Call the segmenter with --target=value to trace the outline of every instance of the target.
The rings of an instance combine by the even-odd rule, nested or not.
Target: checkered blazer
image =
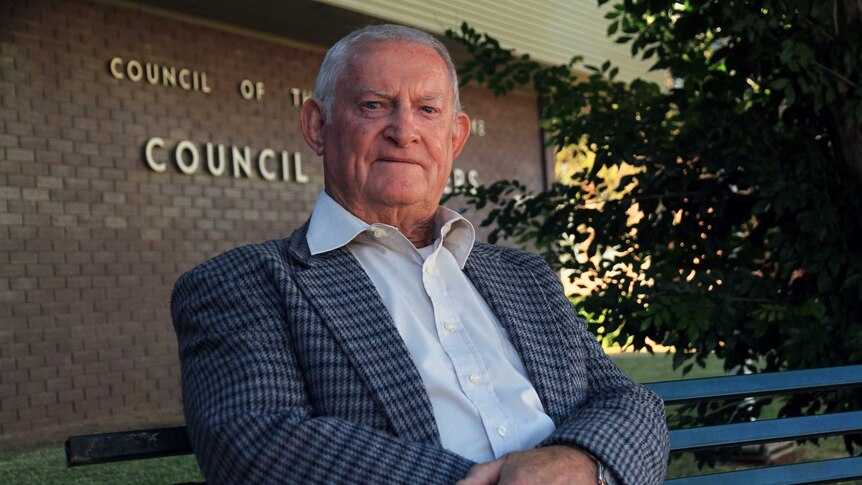
[[[368,276],[346,247],[312,257],[306,242],[307,223],[288,239],[241,247],[216,257],[179,278],[172,297],[172,315],[179,342],[185,411],[190,438],[203,474],[210,483],[364,483],[445,484],[460,480],[474,463],[442,448],[430,401],[406,347]],[[563,293],[559,279],[538,256],[512,249],[477,243],[464,269],[509,333],[547,412],[558,428],[540,445],[573,444],[584,448],[604,462],[623,484],[657,484],[663,481],[668,453],[668,439],[662,402],[645,388],[635,385],[607,358]]]

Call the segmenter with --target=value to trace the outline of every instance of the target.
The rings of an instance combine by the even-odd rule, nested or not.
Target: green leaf
[[[522,65],[520,55],[506,55],[476,48],[477,67],[462,76],[484,72],[498,87],[534,80],[541,103],[541,126],[558,155],[548,160],[562,174],[561,181],[521,199],[528,189],[511,181],[475,201],[486,212],[497,210],[488,239],[540,249],[551,265],[593,278],[600,283],[580,297],[579,310],[602,320],[608,339],[642,345],[647,339],[675,346],[674,368],[715,353],[729,369],[741,366],[770,370],[862,364],[862,216],[862,173],[846,160],[846,151],[859,149],[848,137],[862,119],[862,87],[841,81],[823,66],[860,85],[862,63],[847,62],[862,58],[862,30],[833,30],[832,2],[769,1],[765,15],[750,2],[678,2],[679,8],[668,9],[668,2],[625,1],[612,9],[619,15],[608,19],[609,40],[621,32],[620,40],[655,66],[685,80],[684,89],[670,92],[648,80],[617,82],[618,68],[604,61],[584,66],[581,60],[561,66]],[[862,408],[862,395],[819,393],[788,400],[799,411],[815,405]],[[532,164],[510,148],[513,166]],[[704,409],[729,420],[729,410]],[[572,75],[572,66],[588,74],[585,79]],[[619,171],[624,166],[636,167],[636,175]]]
[[[792,85],[787,85],[784,90],[785,98],[785,102],[787,107],[791,107],[795,102],[796,98],[796,94],[795,90]]]

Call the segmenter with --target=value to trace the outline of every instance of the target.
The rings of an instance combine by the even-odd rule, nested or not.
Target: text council
[[[114,57],[109,62],[109,69],[113,77],[117,79],[128,79],[134,82],[140,82],[145,79],[150,84],[161,84],[165,86],[180,87],[181,89],[201,92],[207,94],[211,92],[211,88],[207,83],[207,77],[205,72],[170,66],[136,60],[126,61],[119,57]]]
[[[228,146],[207,142],[200,146],[188,140],[181,140],[173,149],[173,160],[180,173],[191,175],[203,170],[216,177],[229,174],[235,178],[250,178],[254,172],[267,181],[291,181],[303,184],[308,182],[309,178],[302,170],[302,160],[299,152],[277,151],[265,147],[253,158],[250,147]],[[164,153],[166,144],[161,137],[150,137],[144,145],[144,161],[151,170],[161,173],[166,171],[170,156]],[[229,148],[229,160],[227,154]]]

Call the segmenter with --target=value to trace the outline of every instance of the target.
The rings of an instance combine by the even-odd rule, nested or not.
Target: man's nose
[[[405,107],[394,110],[391,114],[389,122],[384,132],[384,136],[400,147],[405,147],[419,139],[419,135],[413,113],[411,109]]]

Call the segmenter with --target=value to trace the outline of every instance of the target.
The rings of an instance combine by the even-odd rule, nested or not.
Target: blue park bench
[[[666,405],[718,400],[744,399],[750,397],[821,391],[862,386],[862,365],[818,369],[683,380],[653,383],[645,385],[664,399]],[[862,410],[798,417],[791,417],[671,430],[671,452],[685,452],[849,434],[862,433]],[[189,454],[192,450],[184,426],[77,436],[70,437],[66,442],[67,465],[71,467],[84,465]],[[721,485],[744,483],[761,485],[830,483],[862,478],[862,456],[851,457],[766,467],[666,480],[667,485]]]

